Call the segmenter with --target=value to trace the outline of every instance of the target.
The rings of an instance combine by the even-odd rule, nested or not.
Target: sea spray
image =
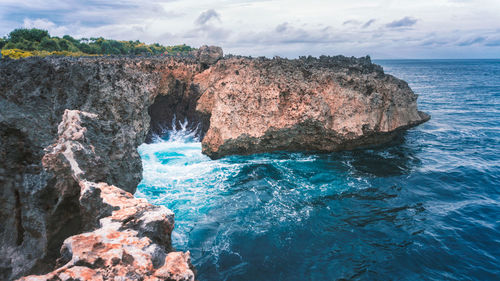
[[[186,122],[163,134],[157,142],[140,146],[139,151],[143,160],[144,176],[136,195],[174,210],[176,218],[173,242],[177,249],[190,251],[200,280],[335,280],[339,279],[370,280],[496,280],[500,275],[498,250],[500,199],[500,168],[498,160],[500,137],[500,129],[496,120],[500,120],[500,61],[390,61],[382,63],[387,71],[407,80],[419,95],[420,107],[434,116],[431,121],[404,134],[388,146],[362,150],[323,154],[285,152],[227,157],[214,161],[201,154],[201,144]]]

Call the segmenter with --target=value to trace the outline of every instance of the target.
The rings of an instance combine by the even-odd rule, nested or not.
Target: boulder
[[[223,51],[221,47],[213,46],[208,46],[204,45],[195,51],[195,55],[198,59],[203,68],[207,68],[212,65],[216,63],[223,57]]]

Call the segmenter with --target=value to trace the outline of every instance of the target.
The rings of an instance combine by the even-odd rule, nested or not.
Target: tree
[[[75,45],[80,43],[80,41],[76,39],[69,35],[64,35],[63,38],[65,40],[69,42],[70,42]],[[86,39],[84,38],[80,39],[82,40]]]
[[[24,50],[32,51],[37,49],[39,45],[40,44],[36,41],[32,41],[24,39],[23,39],[15,43],[15,48],[19,49]]]
[[[119,42],[114,40],[103,40],[101,44],[101,49],[103,54],[114,54],[119,55],[117,54],[122,54],[122,48],[123,50],[122,43]]]
[[[9,33],[8,40],[14,43],[16,43],[20,42],[24,39],[28,41],[32,41],[41,42],[43,38],[51,37],[50,36],[48,32],[49,31],[34,28],[32,29],[28,29],[23,28],[19,29],[16,29]]]
[[[144,44],[140,44],[136,46],[135,46],[134,50],[134,54],[137,55],[148,55],[152,54],[152,51]]]
[[[14,49],[16,48],[16,44],[12,42],[8,41],[4,46],[3,50],[4,49]]]
[[[53,51],[60,51],[60,47],[56,40],[52,38],[46,37],[44,37],[41,41],[39,47],[40,50],[45,50],[50,52]]]
[[[159,55],[165,53],[173,54],[180,53],[186,53],[194,49],[189,46],[184,45],[170,46],[165,47],[157,43],[147,45],[138,40],[132,41],[121,41],[106,39],[102,37],[96,37],[76,39],[69,35],[65,35],[61,38],[56,36],[51,37],[48,31],[34,28],[30,29],[21,28],[13,30],[6,38],[0,38],[0,49],[9,50],[13,50],[11,57],[40,56],[63,51],[64,55],[82,55],[86,54],[91,55],[109,54],[120,55],[128,54],[137,55]]]

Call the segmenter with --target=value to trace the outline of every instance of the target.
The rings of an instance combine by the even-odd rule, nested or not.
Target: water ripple
[[[386,71],[406,80],[419,95],[419,107],[433,116],[429,122],[409,131],[387,146],[364,150],[325,154],[279,152],[246,156],[233,156],[214,161],[201,154],[201,145],[185,122],[179,131],[167,132],[154,143],[142,145],[139,149],[143,161],[144,177],[135,195],[170,208],[176,213],[176,227],[173,234],[173,243],[179,250],[190,250],[201,280],[497,280],[500,275],[500,161],[500,60],[465,61],[380,61]]]

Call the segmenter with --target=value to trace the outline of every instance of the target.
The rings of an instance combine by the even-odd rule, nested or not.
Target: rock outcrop
[[[207,46],[205,45],[194,51],[193,50],[193,55],[198,58],[199,62],[201,65],[204,70],[217,62],[221,59],[223,58],[223,52],[222,48],[214,46]]]
[[[28,276],[20,280],[108,280],[117,277],[129,280],[173,280],[194,281],[194,271],[190,263],[189,253],[174,252],[171,246],[171,233],[174,227],[174,214],[164,206],[153,206],[144,199],[134,198],[132,194],[112,185],[102,182],[98,183],[90,181],[102,177],[101,171],[93,171],[98,167],[101,156],[97,136],[108,129],[110,122],[99,120],[98,115],[76,110],[65,110],[62,121],[58,128],[58,141],[45,149],[46,153],[41,160],[45,169],[57,175],[55,187],[61,198],[72,198],[79,195],[79,215],[82,226],[92,231],[72,236],[64,240],[57,263],[60,267],[44,276]],[[58,228],[65,228],[63,224]]]
[[[210,115],[210,126],[203,140],[203,152],[213,159],[232,154],[246,154],[279,150],[298,151],[312,150],[319,151],[334,151],[350,149],[387,142],[394,137],[397,132],[427,121],[430,116],[417,110],[417,97],[405,82],[383,72],[382,68],[371,63],[369,58],[322,57],[318,59],[312,58],[303,58],[298,60],[233,58],[222,61],[203,74],[196,77],[203,93],[198,103],[198,110]]]
[[[170,235],[174,225],[172,212],[163,207],[151,205],[132,196],[142,176],[141,160],[137,151],[138,145],[179,124],[175,120],[186,121],[199,129],[204,153],[213,158],[231,154],[245,154],[278,150],[308,150],[331,151],[381,143],[389,140],[399,131],[425,121],[430,117],[416,109],[416,96],[405,82],[386,74],[367,58],[324,57],[293,60],[222,56],[222,49],[214,47],[202,47],[190,57],[143,58],[110,57],[92,58],[32,58],[17,60],[0,59],[0,226],[0,280],[11,280],[28,275],[25,280],[191,280],[195,278],[188,253],[177,252],[171,247]]]
[[[195,59],[178,60],[172,59],[81,58],[32,58],[21,60],[0,60],[0,196],[0,280],[11,280],[27,274],[46,274],[60,265],[57,261],[61,256],[60,250],[67,238],[85,232],[90,232],[104,227],[95,217],[102,218],[112,215],[95,202],[95,211],[103,211],[101,215],[92,214],[87,210],[94,203],[82,201],[82,182],[103,183],[133,193],[142,176],[141,160],[136,148],[144,141],[149,130],[150,119],[148,109],[158,95],[168,94],[172,85],[187,83],[183,75],[191,75],[200,66]],[[151,232],[129,229],[140,233],[146,234],[151,243],[168,254],[170,250],[169,232],[174,226],[169,216],[169,227],[160,241]],[[137,216],[146,209],[154,207],[137,209]]]

